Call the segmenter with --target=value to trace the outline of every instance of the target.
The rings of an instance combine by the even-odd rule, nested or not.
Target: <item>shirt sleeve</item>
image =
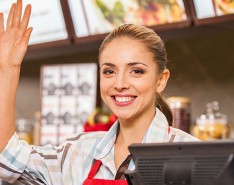
[[[65,143],[59,147],[55,147],[51,145],[48,145],[41,147],[30,145],[19,137],[17,134],[14,134],[10,140],[5,148],[0,155],[0,179],[4,180],[10,183],[12,183],[17,180],[25,184],[35,184],[33,185],[42,184],[62,184],[62,172],[61,174],[62,169],[63,161],[68,150],[71,144],[69,143]]]

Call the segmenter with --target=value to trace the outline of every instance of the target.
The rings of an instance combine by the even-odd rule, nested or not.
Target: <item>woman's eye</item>
[[[114,73],[114,71],[109,69],[106,69],[105,71],[104,69],[102,73],[106,75],[109,75]]]
[[[144,72],[144,70],[138,69],[134,69],[132,72],[135,74],[143,74]]]

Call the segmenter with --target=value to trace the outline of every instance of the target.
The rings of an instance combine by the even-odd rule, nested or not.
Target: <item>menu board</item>
[[[110,32],[111,30],[120,25],[126,23],[130,23],[142,25],[147,26],[152,26],[183,21],[187,19],[187,16],[185,12],[184,0],[118,0],[68,0],[69,5],[73,21],[76,34],[77,37],[83,37],[91,35],[101,34]]]
[[[44,43],[56,41],[65,40],[69,37],[68,36],[62,10],[61,7],[60,0],[23,0],[23,10],[27,4],[31,4],[32,6],[32,12],[29,24],[30,27],[33,27],[33,31],[30,38],[29,45]],[[0,12],[4,12],[5,21],[5,23],[11,6],[16,0],[1,0],[0,3]]]
[[[234,0],[214,0],[215,4],[216,12],[217,10],[217,15],[233,14],[234,12]]]
[[[81,64],[50,65],[46,65],[42,67],[41,78],[42,82],[41,83],[41,126],[40,143],[41,145],[50,144],[57,145],[63,141],[69,136],[74,133],[79,131],[83,131],[83,127],[89,116],[96,108],[97,68],[97,63],[89,63],[85,64],[79,63]]]
[[[193,0],[194,5],[196,13],[196,17],[199,19],[208,18],[213,17],[220,16],[228,14],[233,14],[234,12],[234,0]]]

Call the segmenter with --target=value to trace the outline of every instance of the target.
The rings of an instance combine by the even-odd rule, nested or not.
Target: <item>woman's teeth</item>
[[[115,100],[118,102],[123,103],[128,102],[134,99],[134,97],[115,97]]]

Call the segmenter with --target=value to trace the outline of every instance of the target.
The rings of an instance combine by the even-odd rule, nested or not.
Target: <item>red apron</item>
[[[100,160],[96,160],[91,169],[87,178],[84,182],[83,185],[128,185],[127,180],[113,180],[99,179],[95,179],[94,177],[99,169],[102,163]]]
[[[99,169],[102,163],[100,160],[96,160],[91,169],[87,178],[84,182],[83,185],[128,185],[127,180],[113,180],[99,179],[95,179],[94,177]],[[174,141],[175,135],[172,135],[169,140],[170,143]],[[170,132],[170,125],[168,128],[168,135]]]

